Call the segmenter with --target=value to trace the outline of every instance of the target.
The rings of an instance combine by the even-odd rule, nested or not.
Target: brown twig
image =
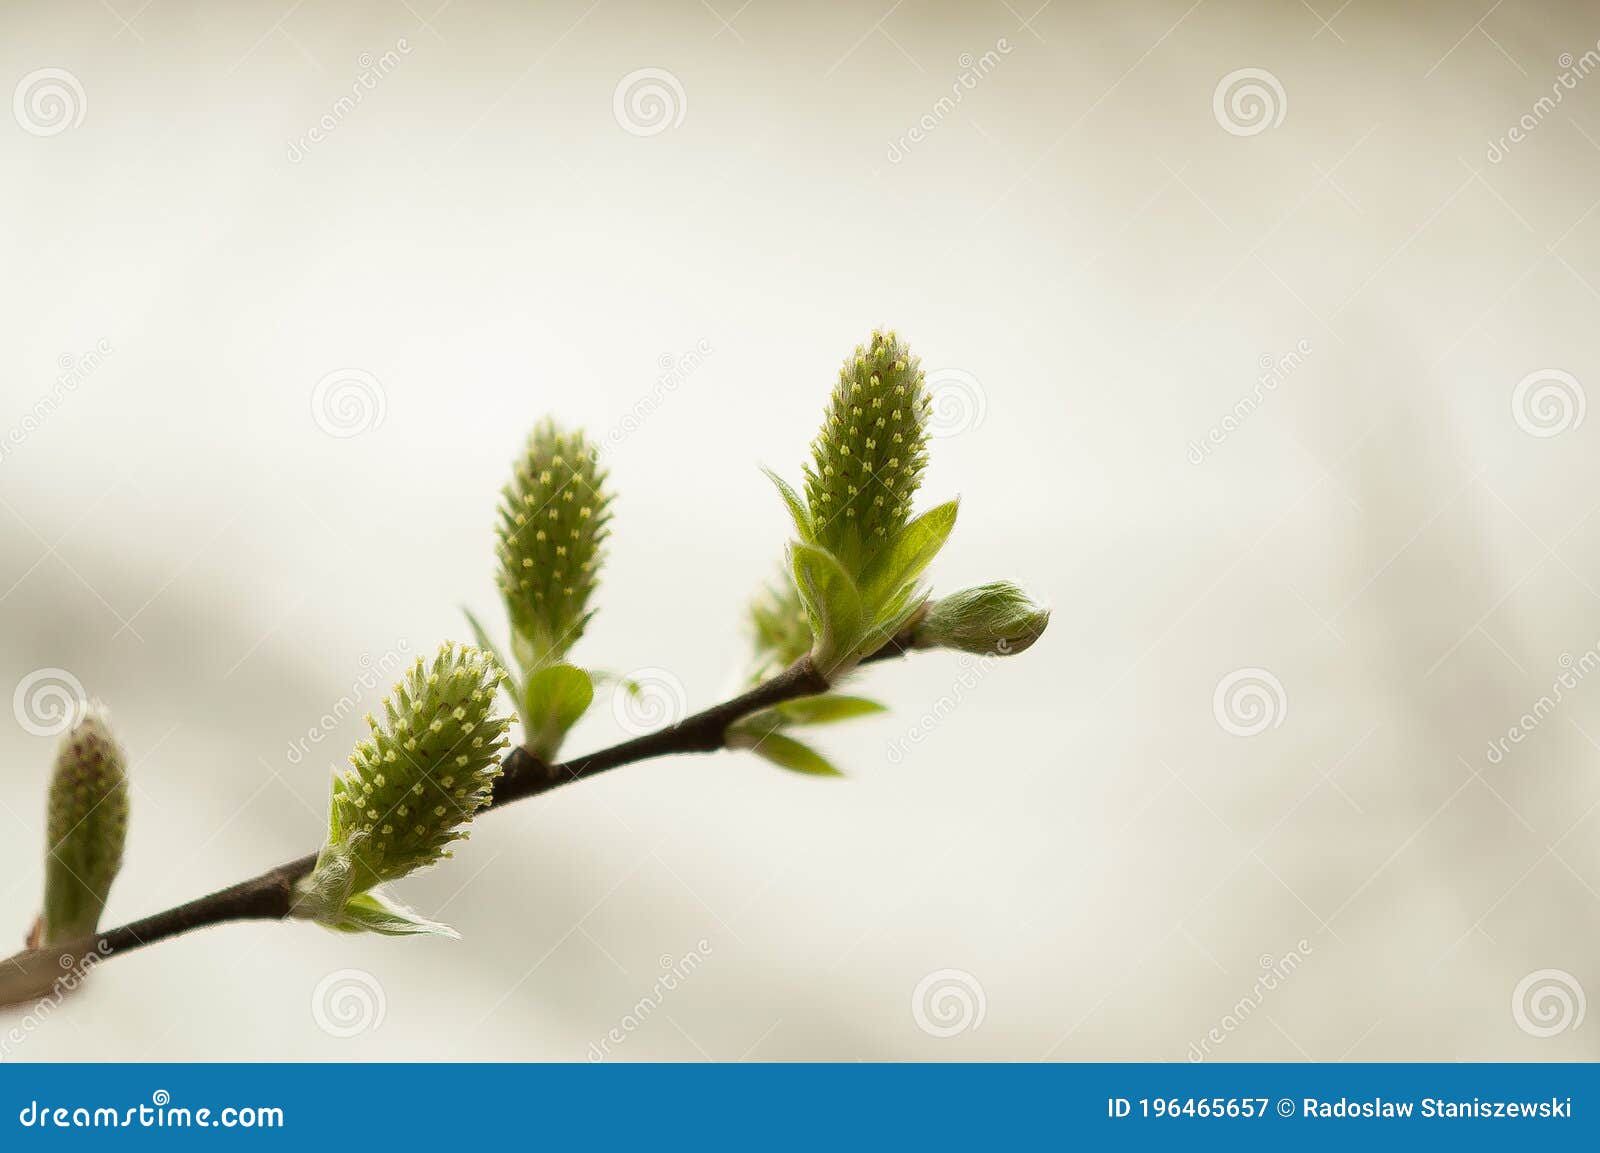
[[[25,951],[0,964],[0,1005],[48,992],[52,980],[85,958],[107,959],[202,927],[234,921],[287,918],[292,907],[296,883],[312,871],[318,855],[310,854],[277,866],[256,877],[133,922],[58,946]],[[830,686],[807,657],[744,693],[656,731],[565,762],[546,766],[519,746],[505,755],[489,807],[496,808],[614,768],[666,755],[714,751],[724,748],[727,727],[741,718],[783,702],[826,692]],[[867,663],[902,655],[910,647],[898,636],[867,659]]]

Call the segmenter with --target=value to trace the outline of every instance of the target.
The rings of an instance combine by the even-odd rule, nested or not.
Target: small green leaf
[[[801,742],[777,733],[769,733],[755,744],[749,746],[750,750],[772,763],[789,770],[810,775],[841,777],[842,773],[815,749]]]
[[[568,730],[582,717],[592,703],[594,692],[593,681],[585,671],[569,664],[561,663],[542,668],[528,679],[524,696],[525,739],[530,752],[548,763],[553,759]]]
[[[799,725],[812,725],[836,722],[887,711],[884,704],[862,697],[829,693],[785,702],[778,705],[776,709],[788,723]]]
[[[783,500],[792,518],[796,533],[802,541],[810,542],[812,535],[811,515],[796,492],[773,470],[763,467],[762,471],[773,483]]]
[[[341,920],[330,927],[342,932],[371,932],[391,936],[427,934],[459,939],[460,934],[449,926],[429,919],[389,897],[379,888],[352,897],[344,904]]]
[[[889,550],[878,559],[862,577],[863,593],[869,602],[889,597],[921,575],[945,544],[956,522],[959,499],[949,501],[924,512],[905,525]]]
[[[776,708],[768,708],[749,715],[734,722],[725,730],[724,739],[728,748],[752,748],[769,735],[784,727],[789,723]]]
[[[796,585],[814,637],[812,656],[820,671],[827,677],[846,670],[848,656],[861,638],[863,619],[862,601],[854,582],[833,555],[821,547],[792,541],[788,549]]]

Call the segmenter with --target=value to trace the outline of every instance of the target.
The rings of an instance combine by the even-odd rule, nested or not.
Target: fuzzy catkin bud
[[[994,582],[957,592],[927,605],[914,628],[910,644],[917,648],[949,648],[985,655],[1014,655],[1028,649],[1042,634],[1049,623],[1050,611],[1038,605],[1020,588],[1009,582]]]
[[[596,584],[609,515],[609,497],[604,489],[606,474],[598,468],[593,450],[579,430],[566,434],[546,419],[534,431],[508,485],[503,489],[497,547],[500,566],[497,578],[513,627],[519,661],[528,669],[559,661],[581,634],[591,614],[587,606]]]
[[[766,587],[751,604],[749,610],[749,624],[754,651],[755,675],[759,677],[792,664],[811,649],[813,639],[799,595],[792,581],[782,574],[782,583]]]
[[[859,346],[842,366],[821,431],[812,446],[812,460],[806,469],[805,496],[813,522],[816,542],[831,551],[851,573],[858,573],[905,527],[927,458],[925,425],[930,407],[920,363],[893,331],[873,333],[869,346]]]
[[[55,763],[48,803],[48,852],[45,869],[44,942],[52,946],[94,932],[121,864],[127,830],[129,806],[124,754],[101,715],[90,711],[62,741]]]
[[[385,723],[367,717],[372,734],[357,745],[350,759],[353,768],[333,783],[330,848],[342,848],[350,868],[350,890],[357,893],[407,874],[448,855],[447,846],[466,835],[463,826],[489,801],[499,765],[509,719],[492,714],[492,702],[504,674],[489,656],[476,649],[446,644],[429,667],[420,660],[384,703]]]

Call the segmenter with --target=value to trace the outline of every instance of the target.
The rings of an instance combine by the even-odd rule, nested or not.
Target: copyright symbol
[[[1291,1099],[1285,1098],[1279,1101],[1277,1105],[1277,1110],[1280,1116],[1287,1118],[1293,1116],[1295,1111],[1295,1107],[1294,1103]]]

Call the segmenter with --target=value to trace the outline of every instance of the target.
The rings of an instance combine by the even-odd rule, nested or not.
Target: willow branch
[[[288,918],[297,882],[311,873],[318,855],[313,853],[279,865],[256,877],[133,922],[57,946],[28,950],[0,963],[0,1005],[44,994],[61,974],[90,959],[102,960],[207,926],[236,921]],[[547,766],[518,746],[504,757],[489,808],[497,808],[621,766],[669,755],[710,752],[726,748],[726,729],[735,721],[783,702],[827,692],[830,682],[805,658],[746,692],[651,733],[563,762]],[[908,638],[898,635],[862,663],[897,657],[910,650]]]

